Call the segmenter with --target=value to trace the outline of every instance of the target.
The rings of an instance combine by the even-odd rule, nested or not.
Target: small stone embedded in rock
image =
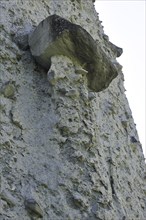
[[[42,218],[43,216],[43,211],[38,203],[32,198],[33,199],[26,199],[24,203],[25,204],[25,208],[27,209],[29,213],[33,215],[33,214],[38,216]]]
[[[107,88],[113,79],[118,76],[118,71],[110,59],[102,49],[99,44],[97,44],[90,34],[84,29],[81,26],[74,24],[67,20],[55,14],[48,17],[39,24],[34,31],[29,37],[29,44],[31,52],[34,57],[38,63],[48,70],[50,68],[51,60],[51,56],[62,55],[66,56],[70,58],[74,64],[81,67],[82,72],[87,73],[88,86],[91,91],[98,92],[103,90]]]
[[[15,92],[15,88],[13,84],[9,83],[7,84],[6,84],[3,90],[3,93],[6,98],[13,98]]]
[[[5,190],[3,190],[0,194],[0,198],[7,202],[7,205],[8,203],[10,207],[11,206],[12,207],[16,205],[16,199],[10,194],[11,193]]]

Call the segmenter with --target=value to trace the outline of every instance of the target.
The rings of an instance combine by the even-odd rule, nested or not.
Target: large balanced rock
[[[72,23],[65,19],[57,15],[53,15],[48,17],[39,24],[34,31],[29,37],[29,43],[32,55],[34,56],[37,62],[45,68],[49,70],[50,64],[50,58],[55,55],[63,55],[69,57],[76,65],[80,65],[88,72],[87,76],[88,80],[88,87],[93,91],[98,92],[103,90],[108,87],[112,80],[118,75],[118,71],[107,55],[103,51],[99,45],[97,47],[96,43],[89,33],[84,29],[80,26]]]

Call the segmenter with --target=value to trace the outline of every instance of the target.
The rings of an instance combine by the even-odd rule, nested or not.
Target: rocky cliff
[[[9,0],[0,0],[1,59],[0,118],[1,123],[0,142],[0,220],[29,220],[33,219],[54,220],[141,220],[146,219],[146,183],[144,157],[127,99],[124,93],[122,66],[116,62],[116,57],[121,55],[122,50],[110,42],[108,38],[104,33],[97,13],[94,8],[94,1],[90,0]],[[35,51],[33,55],[32,45],[36,39],[35,49],[47,44],[50,38],[43,38],[44,34],[48,35],[54,31],[54,24],[49,31],[42,28],[42,35],[39,30],[40,37],[36,40],[38,34],[34,35],[33,41],[29,40],[36,31],[41,21],[53,15],[59,16],[82,30],[82,40],[74,50],[76,40],[80,39],[75,33],[73,38],[69,28],[69,39],[57,32],[57,37],[71,45],[64,50],[64,46],[59,47],[55,46],[55,51],[50,54],[43,49],[37,60]],[[45,58],[46,69],[41,63]],[[104,82],[98,91],[100,82]],[[90,50],[92,43],[94,50]],[[89,53],[84,49],[89,48]],[[46,51],[50,51],[49,45]],[[90,39],[88,44],[86,39]]]

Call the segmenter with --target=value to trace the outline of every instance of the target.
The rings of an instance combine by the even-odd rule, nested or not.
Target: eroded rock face
[[[1,0],[0,5],[2,9],[0,22],[1,38],[1,53],[0,94],[0,195],[0,220],[77,220],[95,220],[99,219],[106,220],[146,220],[146,203],[145,199],[146,191],[146,178],[144,158],[132,115],[126,98],[121,67],[115,59],[122,51],[111,43],[105,35],[99,19],[94,7],[92,0],[42,0],[21,1],[15,0],[9,1]],[[40,22],[53,14],[57,14],[69,21],[78,25],[88,32],[95,41],[97,49],[99,44],[106,56],[110,58],[118,70],[118,76],[112,81],[107,89],[98,93],[89,91],[89,79],[87,79],[88,72],[84,67],[76,66],[68,56],[56,55],[51,57],[51,65],[47,73],[33,58],[28,47],[28,35]]]
[[[81,65],[84,69],[88,71],[87,77],[88,79],[88,85],[90,90],[97,92],[101,91],[107,88],[111,82],[118,74],[118,72],[116,68],[109,58],[99,45],[96,45],[95,41],[87,31],[80,26],[72,23],[61,17],[57,15],[52,15],[47,18],[40,23],[33,33],[29,36],[29,43],[32,54],[40,65],[49,70],[50,64],[50,57],[57,55],[63,55],[68,57],[72,60],[75,65]]]

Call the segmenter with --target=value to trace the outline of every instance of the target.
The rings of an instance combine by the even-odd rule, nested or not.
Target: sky
[[[124,85],[126,89],[126,94],[132,113],[136,126],[145,157],[146,157],[145,135],[146,131],[146,125],[145,127],[146,119],[145,115],[146,107],[146,92],[145,88],[146,84],[145,71],[146,73],[145,64],[146,56],[145,38],[146,40],[145,26],[146,26],[145,22],[146,0],[96,0],[95,4],[95,8],[99,15],[99,19],[103,22],[104,30],[105,34],[109,36],[110,41],[116,45],[123,48],[123,53],[121,57],[117,58],[118,62],[123,66],[123,71],[125,79]]]

